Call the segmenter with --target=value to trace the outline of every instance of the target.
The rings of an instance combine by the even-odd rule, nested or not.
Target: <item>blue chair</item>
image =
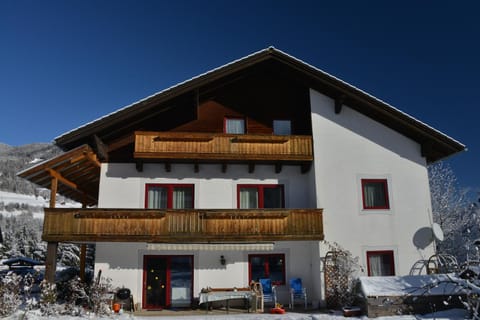
[[[301,278],[292,278],[294,279],[290,279],[289,283],[290,287],[290,302],[289,307],[291,310],[294,306],[295,300],[303,300],[305,309],[307,309],[307,297],[306,288],[303,287]]]
[[[263,278],[265,279],[259,279],[259,281],[261,285],[263,297],[263,301],[262,305],[266,302],[273,302],[274,306],[276,306],[277,302],[276,291],[274,286],[272,286],[271,280],[267,278]]]

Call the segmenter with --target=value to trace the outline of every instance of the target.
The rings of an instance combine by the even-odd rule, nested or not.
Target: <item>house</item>
[[[68,132],[56,138],[55,142],[66,153],[21,172],[20,176],[52,190],[51,208],[45,210],[43,239],[48,242],[47,278],[51,279],[56,266],[55,255],[59,242],[96,245],[95,270],[112,279],[115,286],[130,288],[135,301],[144,309],[153,310],[168,307],[189,306],[204,287],[246,287],[252,280],[267,277],[276,285],[279,303],[288,304],[288,279],[300,277],[307,289],[309,302],[315,306],[325,301],[325,285],[322,262],[329,249],[325,243],[336,243],[358,257],[366,275],[407,275],[414,262],[433,253],[433,246],[418,251],[411,240],[417,230],[431,226],[431,209],[427,169],[428,164],[462,151],[464,145],[361,90],[277,49],[270,47],[178,84]],[[85,204],[83,209],[54,209],[56,192]]]

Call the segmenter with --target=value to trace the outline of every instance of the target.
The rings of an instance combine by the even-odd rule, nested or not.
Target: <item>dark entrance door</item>
[[[167,257],[161,257],[145,256],[144,267],[144,307],[147,309],[160,309],[166,306],[167,299],[166,294],[168,276],[167,275],[167,263],[168,261]]]
[[[153,310],[173,306],[177,307],[190,306],[192,297],[193,279],[193,256],[144,256],[144,263],[143,303],[143,308]]]

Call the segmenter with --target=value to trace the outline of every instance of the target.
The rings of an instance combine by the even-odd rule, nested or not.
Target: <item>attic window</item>
[[[245,134],[245,120],[242,118],[236,118],[226,117],[224,123],[224,132],[230,134]]]
[[[273,133],[276,135],[291,135],[291,121],[289,120],[273,120]]]

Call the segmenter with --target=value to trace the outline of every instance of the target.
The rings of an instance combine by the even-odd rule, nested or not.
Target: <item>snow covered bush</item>
[[[22,278],[18,275],[12,272],[9,272],[1,279],[0,284],[0,316],[4,317],[13,314],[20,306],[22,302],[21,288]]]
[[[93,312],[97,315],[105,315],[111,313],[111,294],[112,290],[111,279],[102,277],[100,277],[89,286],[88,291],[90,299],[90,306]]]
[[[57,315],[59,312],[57,302],[57,293],[56,284],[43,280],[40,284],[40,298],[39,303],[41,314],[46,316],[50,316]]]

